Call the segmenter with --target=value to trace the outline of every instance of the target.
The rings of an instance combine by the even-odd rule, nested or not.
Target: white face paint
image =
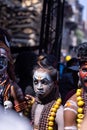
[[[4,48],[0,48],[0,58],[2,56],[8,59],[6,50]]]
[[[42,98],[48,95],[52,90],[54,86],[54,83],[49,73],[49,72],[46,71],[40,68],[41,69],[36,70],[34,73],[33,78],[33,82],[34,90],[37,96],[41,96]]]
[[[38,70],[40,71],[36,70],[33,77],[37,79],[37,80],[41,80],[45,78],[49,81],[51,81],[51,79],[50,75],[46,72],[41,70],[42,71]]]
[[[0,80],[2,80],[3,76],[4,78],[7,70],[8,62],[8,60],[7,53],[5,49],[4,48],[0,48]]]

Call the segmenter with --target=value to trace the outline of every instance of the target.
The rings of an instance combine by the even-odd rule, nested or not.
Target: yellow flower
[[[82,101],[78,101],[78,103],[77,103],[79,107],[84,105],[84,101],[80,100]]]
[[[54,112],[50,112],[50,115],[54,117],[56,116],[56,113]]]
[[[49,121],[48,125],[51,126],[55,125],[54,124],[54,122],[50,121]]]
[[[81,89],[77,89],[76,94],[76,96],[81,96],[82,92],[82,90]]]
[[[79,114],[76,116],[80,119],[83,119],[84,118],[84,114]]]
[[[77,101],[80,101],[84,99],[80,96],[78,96],[77,99]]]
[[[77,119],[77,122],[80,123],[84,120],[81,119]]]
[[[59,97],[56,102],[57,102],[61,103],[62,101],[61,97],[60,99]]]
[[[78,91],[77,93],[76,91],[76,96],[80,96],[81,94],[82,93]]]
[[[81,127],[81,124],[78,123],[77,126],[79,128]],[[79,129],[78,129],[78,130],[79,130]]]
[[[56,108],[51,108],[51,111],[56,112]]]
[[[81,89],[77,89],[76,93],[77,92],[83,93],[82,92],[82,90]]]
[[[59,107],[59,106],[55,104],[54,107],[54,108],[58,109]]]
[[[48,130],[53,130],[53,127],[48,126]]]
[[[83,113],[83,108],[79,107],[81,108],[78,108],[78,113],[81,113],[79,114]]]
[[[52,116],[51,115],[48,119],[48,120],[53,121],[56,119]]]

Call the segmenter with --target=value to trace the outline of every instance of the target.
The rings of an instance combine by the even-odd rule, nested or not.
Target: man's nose
[[[42,85],[40,81],[38,84],[38,88],[37,86],[38,89],[42,89]]]

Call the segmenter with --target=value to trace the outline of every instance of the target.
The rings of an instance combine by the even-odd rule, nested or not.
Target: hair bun
[[[38,58],[38,61],[40,61],[44,59],[46,57],[42,55],[41,54]]]

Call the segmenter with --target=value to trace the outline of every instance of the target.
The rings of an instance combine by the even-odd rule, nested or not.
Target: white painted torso
[[[56,115],[55,120],[58,125],[58,130],[64,130],[64,126],[63,113],[63,106],[60,106],[60,107],[57,111]],[[40,122],[39,122],[42,110],[43,110],[44,106],[45,105],[39,104],[36,106],[34,118],[34,125],[37,126],[37,128],[34,128],[34,130],[38,130],[38,125],[39,125]]]

